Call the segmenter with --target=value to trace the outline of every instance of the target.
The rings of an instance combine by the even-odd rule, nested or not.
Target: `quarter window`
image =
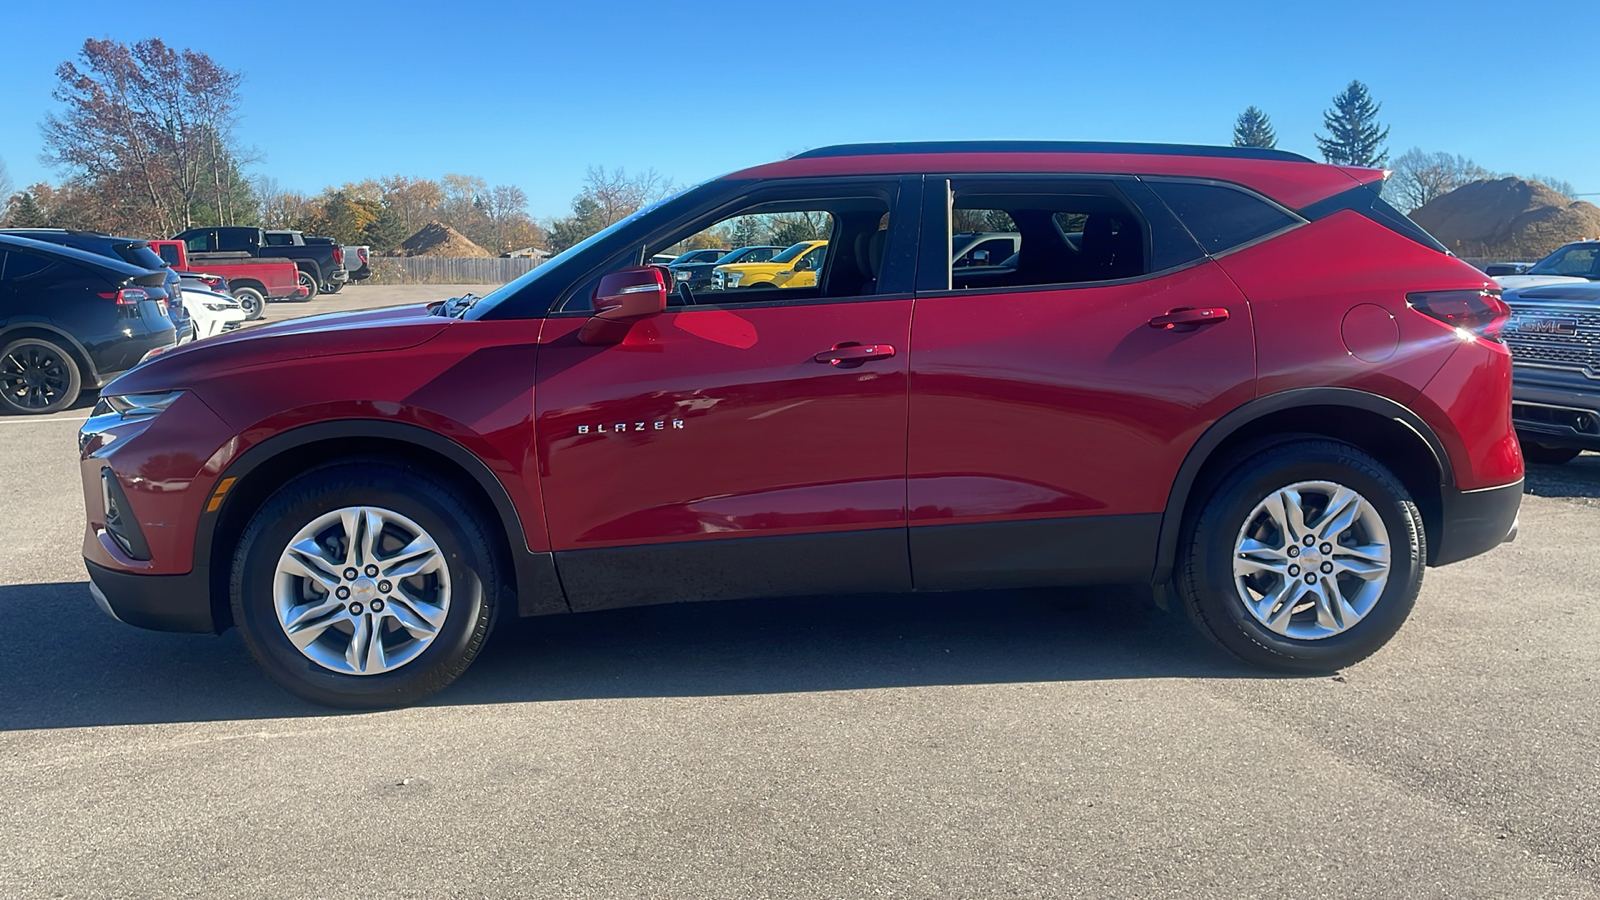
[[[1227,185],[1193,182],[1152,180],[1146,183],[1184,224],[1207,253],[1214,255],[1261,238],[1300,222],[1299,218],[1255,195]]]

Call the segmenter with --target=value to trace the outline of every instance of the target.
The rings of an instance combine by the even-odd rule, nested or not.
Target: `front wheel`
[[[452,486],[414,468],[378,459],[334,464],[305,473],[282,487],[261,506],[245,530],[233,563],[230,592],[233,615],[249,651],[270,677],[292,692],[319,704],[350,709],[378,709],[413,704],[444,688],[467,668],[479,651],[491,625],[500,580],[492,543],[474,506]]]
[[[1405,621],[1420,589],[1426,558],[1425,534],[1419,510],[1400,481],[1374,458],[1355,448],[1335,441],[1307,439],[1281,444],[1240,459],[1219,481],[1185,531],[1178,584],[1189,615],[1202,632],[1246,662],[1272,670],[1299,673],[1328,672],[1353,664],[1381,648]]]
[[[40,338],[23,338],[10,342],[0,349],[0,408],[14,414],[48,414],[68,408],[79,398],[82,385],[82,376],[74,359],[63,348],[48,340]]]
[[[232,296],[239,301],[248,321],[258,319],[264,314],[265,298],[257,289],[246,287],[237,287],[232,292]]]

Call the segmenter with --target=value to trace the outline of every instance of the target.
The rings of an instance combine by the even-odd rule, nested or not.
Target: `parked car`
[[[349,283],[370,277],[371,273],[368,263],[370,253],[368,246],[350,245],[339,245],[342,253],[342,262],[346,268]],[[266,234],[271,245],[286,245],[285,240],[286,236],[292,237],[295,232],[268,230]],[[327,237],[307,236],[303,238],[306,244],[316,244],[337,245],[335,239]],[[339,284],[323,291],[326,293],[336,293],[344,285]]]
[[[1486,274],[1496,278],[1501,276],[1520,275],[1524,274],[1536,263],[1532,261],[1513,261],[1486,264],[1483,268]]]
[[[192,274],[204,282],[209,289],[227,293],[239,301],[248,319],[257,319],[263,315],[265,303],[270,300],[308,300],[310,288],[302,281],[300,270],[287,260],[259,259],[242,252],[206,254],[203,262],[190,254],[186,242],[177,240],[158,240],[149,242],[152,249],[166,265],[181,274]],[[200,272],[194,270],[202,267],[207,271]]]
[[[173,347],[179,335],[169,314],[166,290],[167,273],[62,244],[0,234],[0,411],[25,414],[50,413],[71,407],[84,389],[94,390],[135,365],[151,350]]]
[[[1503,334],[1513,356],[1512,419],[1520,437],[1523,455],[1530,462],[1559,465],[1573,459],[1584,450],[1600,450],[1600,370],[1600,283],[1582,281],[1539,285],[1506,291],[1503,298],[1514,313]]]
[[[669,253],[658,253],[652,255],[648,260],[650,264],[665,265],[669,265],[673,260],[677,258],[676,255]]]
[[[175,327],[177,341],[181,342],[193,339],[194,329],[187,310],[180,300],[180,280],[178,275],[166,272],[165,264],[145,240],[111,235],[94,231],[54,228],[13,228],[0,230],[0,234],[23,237],[74,248],[124,262],[142,269],[166,273],[165,286],[167,312]]]
[[[1013,232],[969,232],[952,235],[952,268],[971,268],[1004,264],[1020,251],[1021,235]]]
[[[249,317],[240,301],[228,295],[206,290],[185,287],[182,291],[182,300],[193,321],[193,339],[197,340],[215,336],[238,328]]]
[[[370,265],[370,248],[365,245],[347,245],[343,248],[344,254],[344,259],[351,282],[363,281],[371,277],[372,273]]]
[[[766,262],[786,248],[781,246],[765,245],[753,245],[734,249],[708,261],[680,262],[676,261],[668,267],[674,278],[674,285],[687,285],[692,290],[710,290],[712,282],[712,273],[718,265]]]
[[[270,234],[259,228],[239,226],[214,226],[186,230],[172,239],[184,242],[190,259],[200,267],[210,268],[211,261],[221,259],[236,259],[240,253],[259,258],[284,258],[292,261],[298,267],[300,283],[308,289],[307,298],[314,298],[319,291],[335,292],[348,280],[348,272],[343,264],[343,247],[331,242],[307,242],[300,231],[275,231]]]
[[[256,661],[286,688],[321,703],[366,709],[414,702],[465,671],[499,619],[687,600],[1122,583],[1145,585],[1237,657],[1272,670],[1328,673],[1377,651],[1402,625],[1417,598],[1423,571],[1485,552],[1514,535],[1524,470],[1511,420],[1511,355],[1498,336],[1510,313],[1492,284],[1378,197],[1383,171],[1317,164],[1291,153],[1258,149],[1034,142],[834,146],[708,182],[627,218],[483,298],[316,317],[236,332],[164,353],[110,385],[80,437],[88,525],[84,551],[97,602],[124,623],[174,631],[216,632],[236,625]],[[809,287],[705,294],[681,306],[651,254],[724,221],[781,204],[829,219],[828,253]],[[947,209],[1008,214],[1022,240],[1012,266],[952,268]]]
[[[1521,289],[1544,285],[1568,283],[1573,284],[1600,281],[1600,240],[1583,240],[1566,244],[1526,269],[1523,274],[1509,274],[1497,276],[1494,280],[1504,289]]]
[[[713,290],[795,288],[816,286],[817,273],[825,262],[827,241],[814,241],[798,242],[765,262],[745,262],[715,265],[711,277]]]

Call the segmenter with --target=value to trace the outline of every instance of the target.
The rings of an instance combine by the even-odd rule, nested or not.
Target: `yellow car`
[[[767,262],[757,263],[738,263],[715,267],[712,274],[712,290],[724,290],[756,288],[814,287],[817,283],[817,274],[824,263],[827,241],[802,241],[791,246]]]

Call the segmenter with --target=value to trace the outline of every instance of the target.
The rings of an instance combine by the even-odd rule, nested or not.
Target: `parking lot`
[[[93,606],[79,554],[83,520],[74,440],[85,406],[47,418],[0,418],[6,552],[0,572],[0,896],[792,897],[1211,896],[1600,897],[1600,602],[1593,549],[1600,526],[1600,455],[1530,472],[1518,541],[1486,556],[1428,573],[1414,617],[1383,652],[1337,677],[1275,678],[1227,661],[1176,618],[1147,608],[1136,592],[1083,590],[676,605],[511,623],[458,684],[422,707],[378,714],[336,714],[284,694],[252,664],[235,632],[216,638],[155,634],[116,624]],[[452,286],[356,287],[303,304],[270,304],[267,319],[458,295]]]

